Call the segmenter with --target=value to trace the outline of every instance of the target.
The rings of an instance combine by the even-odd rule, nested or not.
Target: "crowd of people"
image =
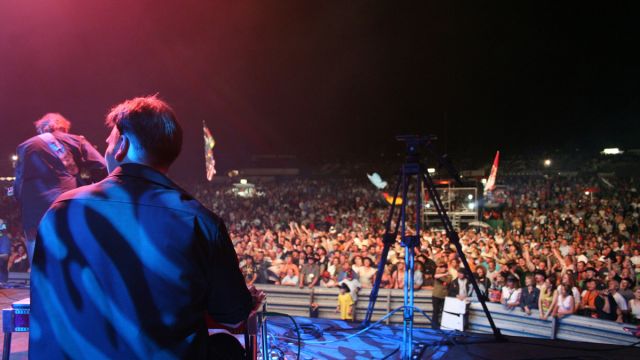
[[[640,245],[638,241],[640,194],[632,179],[597,179],[553,177],[516,177],[502,179],[506,201],[498,208],[484,210],[483,217],[488,223],[501,225],[494,227],[470,227],[460,231],[461,244],[485,299],[528,314],[536,312],[543,318],[576,314],[597,318],[636,323],[640,321]],[[241,200],[222,188],[200,185],[196,192],[200,200],[225,219],[247,283],[305,287],[337,287],[347,282],[354,298],[359,288],[370,288],[375,278],[383,247],[384,222],[388,213],[388,205],[377,189],[365,181],[296,179],[257,183],[262,196]],[[414,285],[417,290],[445,286],[444,295],[473,299],[476,295],[464,285],[466,274],[452,244],[441,230],[427,228],[421,232],[421,244],[416,250]],[[391,247],[381,279],[381,288],[404,288],[404,249],[398,241]]]
[[[622,322],[640,323],[640,245],[638,238],[640,222],[640,191],[633,179],[616,179],[545,177],[504,177],[501,197],[505,200],[498,208],[484,209],[481,218],[494,227],[470,227],[460,230],[461,244],[485,299],[528,314],[538,313],[541,318],[574,314]],[[239,198],[224,185],[199,184],[193,186],[196,198],[225,220],[247,284],[276,284],[295,287],[339,287],[349,284],[351,296],[355,299],[359,288],[372,288],[383,247],[384,224],[390,207],[376,188],[365,180],[325,178],[293,179],[257,182],[256,197]],[[443,296],[476,299],[455,249],[443,231],[426,227],[421,233],[420,246],[416,248],[414,285],[416,290],[431,289]],[[1,217],[8,226],[4,233],[12,242],[7,267],[19,271],[24,249],[17,216],[11,200],[3,192]],[[404,249],[398,241],[391,247],[381,279],[381,288],[402,289],[405,285]]]
[[[0,186],[0,283],[7,281],[8,272],[28,272],[30,267],[27,255],[27,251],[21,225],[20,216],[20,212],[16,210],[17,206],[15,199],[7,193],[7,188],[10,188],[10,183],[6,182],[4,186]]]

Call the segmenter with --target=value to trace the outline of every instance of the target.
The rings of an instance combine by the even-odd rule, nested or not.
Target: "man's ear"
[[[122,162],[126,156],[129,150],[130,144],[131,146],[130,141],[126,135],[120,135],[120,139],[117,146],[117,150],[114,157],[118,162]]]

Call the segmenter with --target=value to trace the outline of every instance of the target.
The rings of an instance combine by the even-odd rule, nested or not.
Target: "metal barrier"
[[[560,319],[552,318],[541,320],[537,311],[527,316],[520,308],[510,311],[500,304],[486,303],[497,325],[505,335],[599,343],[626,345],[634,344],[638,339],[623,330],[623,326],[630,327],[635,325],[626,324],[574,315]],[[339,314],[335,313],[338,293],[337,288],[315,288],[311,289],[286,286],[268,285],[256,285],[267,294],[268,309],[296,316],[309,317],[311,304],[318,303],[318,318],[339,319]],[[390,311],[403,305],[403,291],[399,289],[381,289],[373,312],[372,321],[377,321]],[[467,329],[472,332],[491,333],[491,329],[479,303],[472,303],[469,308],[469,315]],[[366,313],[371,289],[361,289],[357,294],[355,321],[362,320]],[[432,315],[431,290],[421,290],[415,292],[415,306]],[[398,312],[387,320],[386,324],[402,324],[402,313]],[[414,321],[417,326],[430,326],[429,320],[417,314]]]
[[[28,272],[9,272],[8,276],[8,280],[7,283],[28,286],[30,283],[30,273]]]
[[[339,319],[339,314],[335,312],[339,292],[337,288],[304,288],[285,286],[256,284],[256,286],[267,294],[268,308],[273,311],[287,313],[288,315],[310,317],[311,303],[318,304],[318,318]],[[380,289],[379,294],[371,321],[377,321],[389,312],[403,305],[403,291],[399,289]],[[361,321],[366,315],[371,289],[362,289],[356,294],[355,305],[355,316],[354,321]],[[415,306],[429,314],[432,310],[430,290],[415,291]],[[403,313],[398,312],[386,320],[386,324],[403,324]],[[416,313],[415,324],[421,326],[431,325],[429,320]]]
[[[540,319],[538,311],[534,311],[531,315],[527,315],[519,309],[509,311],[502,304],[488,303],[489,309],[497,325],[505,335],[509,335],[553,339],[598,343],[625,345],[636,343],[639,339],[624,331],[622,327],[635,327],[634,325],[617,323],[616,322],[575,315],[566,316],[561,319],[551,318],[544,320]],[[473,332],[491,333],[491,329],[479,303],[472,303],[470,307],[469,325],[468,329]]]

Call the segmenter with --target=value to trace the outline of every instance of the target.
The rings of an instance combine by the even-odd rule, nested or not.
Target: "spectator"
[[[340,260],[338,256],[334,256],[331,260],[326,269],[332,277],[336,277],[338,276],[338,272],[340,269]]]
[[[541,292],[545,286],[546,279],[546,275],[545,271],[541,270],[535,270],[534,275],[535,285]]]
[[[15,246],[15,251],[9,259],[9,272],[25,272],[29,271],[30,267],[27,255],[26,247],[23,243],[19,243],[19,244]]]
[[[340,313],[341,320],[353,320],[353,310],[354,300],[351,295],[349,286],[345,283],[342,283],[339,288],[338,303],[336,310],[336,313]]]
[[[581,296],[580,291],[576,285],[575,287],[575,283],[572,270],[567,270],[561,277],[561,285],[569,286],[571,290],[574,300],[574,307],[575,305],[574,313],[578,311],[580,306]]]
[[[396,265],[396,269],[393,274],[392,276],[394,285],[393,286],[394,289],[403,289],[404,287],[405,269],[405,265],[404,261],[398,261]]]
[[[540,318],[545,320],[553,314],[557,300],[557,294],[555,285],[555,281],[549,278],[545,280],[545,284],[540,294],[539,299],[539,304]]]
[[[284,259],[284,263],[280,268],[280,276],[281,278],[288,274],[290,269],[291,270],[292,270],[297,279],[299,273],[299,269],[297,265],[293,263],[293,257],[290,255],[286,255]]]
[[[296,276],[294,269],[293,271],[293,268],[288,268],[287,270],[287,274],[284,276],[280,282],[281,285],[288,286],[297,286],[299,282],[299,278],[297,274]]]
[[[244,264],[241,268],[243,275],[248,286],[250,286],[254,284],[258,276],[256,267],[254,263],[253,257],[247,255],[244,259],[245,260]]]
[[[352,272],[350,263],[346,261],[345,261],[340,264],[340,269],[337,277],[337,281],[340,282],[346,279],[348,273],[351,272]]]
[[[631,289],[631,280],[628,278],[622,278],[620,282],[620,288],[618,292],[618,293],[624,297],[626,301],[629,301],[634,298],[634,293]]]
[[[562,285],[558,287],[558,292],[555,310],[555,313],[559,319],[560,318],[575,313],[575,302],[570,285]]]
[[[351,296],[354,302],[356,302],[358,297],[357,295],[359,290],[361,289],[361,285],[358,279],[355,278],[352,270],[350,270],[346,273],[346,277],[340,283],[339,281],[339,285],[346,284],[349,288],[350,292],[350,296]]]
[[[307,264],[303,265],[300,275],[299,283],[299,287],[302,288],[306,286],[309,288],[312,288],[318,283],[320,274],[320,266],[316,263],[317,259],[314,254],[307,256]]]
[[[490,281],[487,276],[486,273],[486,268],[483,266],[478,266],[475,273],[476,281],[483,296],[486,298],[487,296],[488,291],[490,287]]]
[[[615,301],[616,307],[618,310],[616,314],[616,322],[623,322],[625,318],[627,318],[630,313],[628,307],[627,301],[622,295],[618,293],[619,283],[615,280],[610,280],[608,284],[608,290],[611,298]]]
[[[465,300],[472,295],[472,286],[466,275],[466,271],[463,267],[457,270],[457,278],[450,282],[448,286],[448,296],[457,298],[459,300]]]
[[[634,293],[634,298],[629,301],[629,306],[631,313],[631,319],[632,323],[636,324],[640,324],[640,286],[639,286],[635,288]]]
[[[359,267],[358,274],[358,278],[363,288],[372,288],[372,283],[375,278],[376,273],[377,269],[372,267],[372,260],[366,256],[363,260],[363,266]]]
[[[489,290],[489,298],[490,302],[501,303],[502,295],[503,290],[506,284],[506,280],[502,274],[503,273],[498,273]]]
[[[332,278],[330,273],[328,271],[324,271],[321,275],[320,282],[320,287],[325,288],[332,288],[337,286],[337,282]]]
[[[532,310],[537,310],[538,308],[540,293],[540,291],[535,285],[533,276],[527,275],[525,278],[525,286],[521,292],[521,306],[523,310],[527,315],[531,315]]]
[[[595,317],[597,317],[596,308],[596,300],[599,296],[599,292],[596,287],[596,280],[592,278],[588,278],[585,282],[586,288],[583,292],[581,298],[581,305],[578,309],[581,311],[581,315]]]
[[[0,283],[4,283],[8,281],[8,276],[9,258],[11,254],[11,242],[6,232],[6,225],[2,219],[0,219]]]
[[[448,286],[451,281],[451,277],[447,268],[447,264],[444,260],[440,260],[435,264],[437,265],[434,277],[434,287],[432,293],[432,302],[433,306],[432,325],[432,329],[440,329],[441,318],[445,299],[448,294]]]
[[[517,286],[518,282],[516,278],[512,275],[507,277],[506,284],[507,284],[502,290],[501,302],[509,311],[519,306],[520,302],[521,290]]]
[[[391,270],[393,266],[392,264],[387,263],[384,268],[384,271],[381,280],[380,284],[380,288],[389,289],[391,289],[393,285],[393,279],[391,274]]]
[[[276,277],[270,269],[272,265],[270,261],[265,257],[263,251],[257,251],[255,258],[255,266],[257,277],[254,283],[261,284],[275,283]]]
[[[621,314],[617,306],[616,302],[611,295],[606,285],[602,284],[598,284],[599,295],[595,301],[597,317],[601,319],[615,321],[622,318]]]

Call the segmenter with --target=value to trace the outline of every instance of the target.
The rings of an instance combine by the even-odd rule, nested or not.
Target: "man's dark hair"
[[[43,117],[36,121],[34,123],[36,130],[39,134],[50,133],[55,131],[59,131],[67,133],[70,131],[71,123],[59,113],[46,113]]]
[[[112,108],[106,119],[106,124],[111,128],[115,126],[121,134],[129,134],[134,136],[137,141],[137,145],[143,150],[147,158],[153,165],[168,166],[177,158],[180,153],[182,145],[182,130],[171,107],[155,95],[144,97],[139,97],[128,100]]]

